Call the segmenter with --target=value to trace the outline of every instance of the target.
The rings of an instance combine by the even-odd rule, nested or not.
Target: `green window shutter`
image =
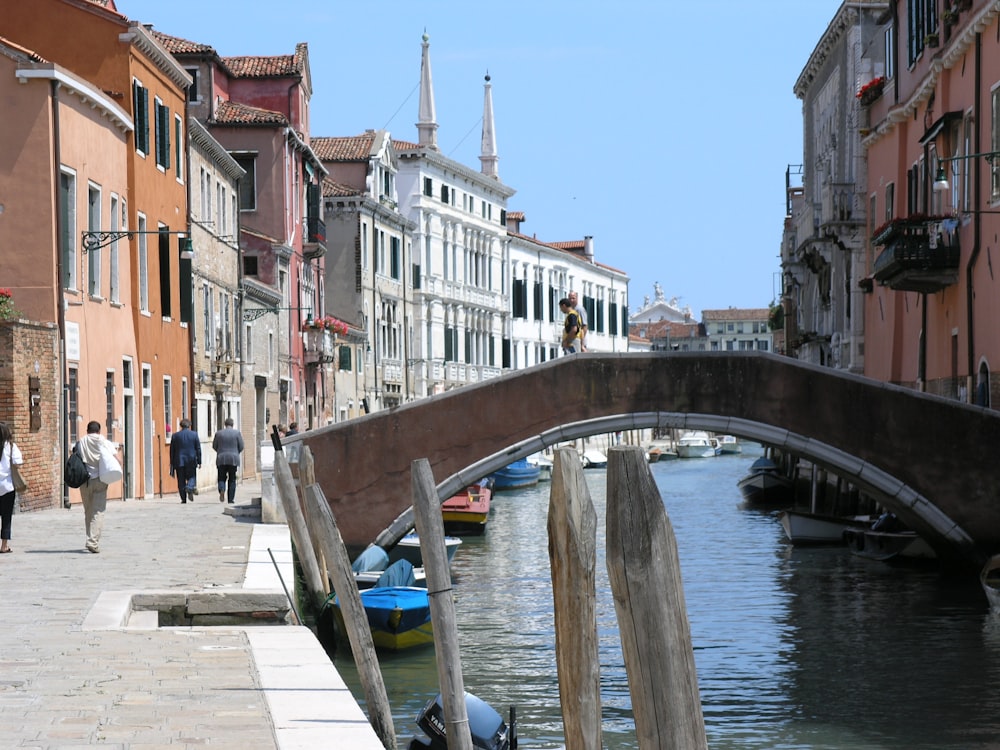
[[[352,351],[350,346],[346,345],[339,346],[339,369],[349,371],[352,369]]]

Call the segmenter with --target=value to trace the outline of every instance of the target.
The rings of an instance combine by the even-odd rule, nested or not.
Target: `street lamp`
[[[161,230],[123,230],[95,231],[85,230],[81,232],[82,250],[84,254],[97,250],[123,238],[132,239],[133,235],[179,235],[183,238],[179,241],[180,251],[180,258],[184,260],[192,260],[194,256],[193,243],[188,230],[175,231]]]

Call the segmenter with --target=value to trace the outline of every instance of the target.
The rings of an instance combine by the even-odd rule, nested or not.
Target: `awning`
[[[957,120],[961,120],[963,115],[962,111],[952,111],[944,114],[933,123],[925,132],[919,142],[922,145],[932,140],[950,123]]]

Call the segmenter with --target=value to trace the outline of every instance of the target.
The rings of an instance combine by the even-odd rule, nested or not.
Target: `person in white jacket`
[[[12,518],[16,496],[13,480],[13,465],[23,465],[22,453],[13,441],[11,431],[7,423],[0,421],[0,553],[12,553],[9,543],[11,536]]]
[[[90,477],[80,488],[85,517],[86,541],[86,549],[94,554],[100,552],[100,542],[103,525],[103,517],[106,509],[108,484],[100,479],[101,453],[108,452],[115,457],[119,449],[117,445],[106,439],[101,433],[101,424],[96,421],[90,421],[87,426],[87,435],[78,441],[75,448],[80,454],[87,466]]]

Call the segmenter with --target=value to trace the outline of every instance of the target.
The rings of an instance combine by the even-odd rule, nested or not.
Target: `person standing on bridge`
[[[559,309],[565,315],[564,326],[561,342],[562,350],[564,354],[578,353],[582,342],[581,338],[581,327],[579,314],[572,307],[569,298],[564,298],[559,301]]]
[[[579,305],[579,300],[577,292],[571,291],[568,297],[570,306],[577,314],[580,320],[579,351],[583,352],[587,351],[586,342],[586,335],[589,329],[586,311],[583,307]]]

